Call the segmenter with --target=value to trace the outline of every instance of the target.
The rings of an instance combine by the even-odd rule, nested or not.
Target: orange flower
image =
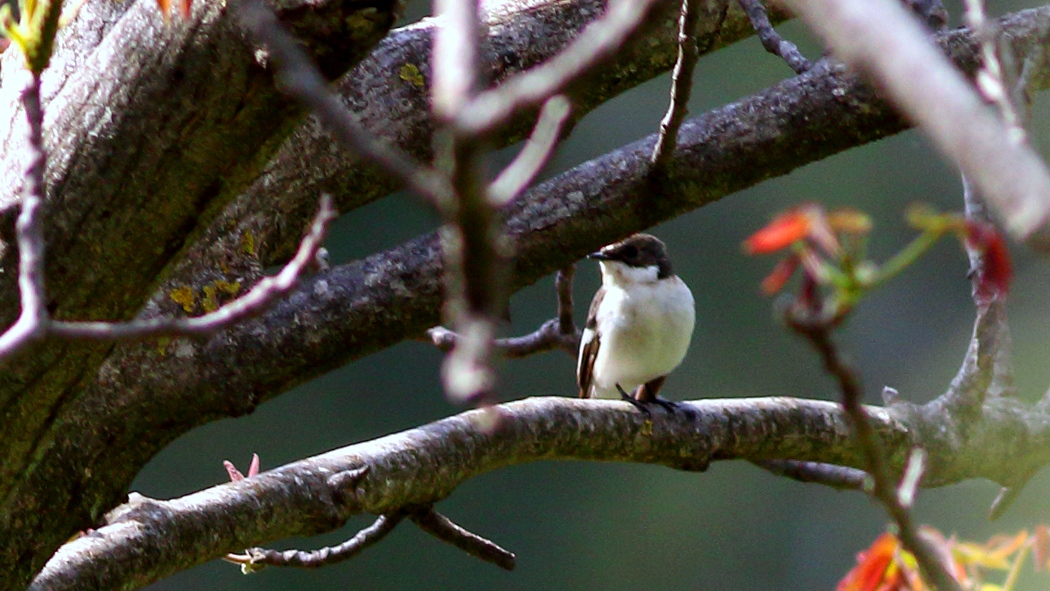
[[[857,559],[858,564],[842,579],[835,591],[898,591],[907,588],[900,586],[905,583],[899,570],[894,563],[895,556],[901,551],[898,539],[890,533],[884,533],[865,551],[858,554]]]
[[[809,207],[801,206],[781,214],[764,227],[749,237],[743,244],[745,251],[750,255],[771,253],[787,247],[798,241],[806,238],[811,232],[813,225]]]
[[[791,255],[779,261],[767,277],[761,282],[761,289],[764,295],[773,295],[779,292],[794,273],[800,262],[800,257],[796,255]]]

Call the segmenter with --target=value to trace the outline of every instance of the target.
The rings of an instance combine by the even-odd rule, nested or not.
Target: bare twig
[[[437,0],[434,11],[443,18],[444,25],[435,32],[433,72],[434,113],[444,128],[439,132],[435,156],[447,175],[452,199],[439,208],[445,222],[442,232],[445,267],[445,314],[462,336],[442,364],[442,375],[446,396],[457,402],[484,403],[493,401],[496,371],[493,365],[493,346],[498,325],[507,297],[505,286],[509,245],[502,235],[496,210],[486,196],[481,140],[478,134],[460,129],[456,121],[468,109],[479,88],[478,42],[480,37],[477,2],[462,0]]]
[[[29,163],[23,181],[21,196],[21,209],[16,223],[17,241],[19,252],[19,286],[21,311],[17,321],[0,336],[0,359],[11,355],[34,339],[41,338],[47,329],[48,313],[45,305],[44,256],[44,243],[40,210],[44,208],[46,191],[44,181],[44,175],[47,157],[42,138],[43,113],[40,97],[40,75],[34,74],[28,77],[26,86],[22,93],[22,102],[28,122]]]
[[[1013,395],[1014,383],[1011,355],[1011,339],[1006,310],[1006,295],[998,290],[991,293],[980,284],[985,263],[985,253],[977,246],[966,243],[965,247],[970,261],[970,274],[972,285],[972,295],[976,309],[976,318],[972,337],[963,364],[939,403],[951,405],[951,410],[963,418],[977,418],[986,396]],[[962,180],[966,218],[979,222],[990,223],[990,219],[975,186],[963,175]]]
[[[1037,153],[1025,142],[1016,141],[998,114],[988,107],[972,86],[933,44],[922,27],[896,0],[875,0],[859,3],[848,0],[790,0],[790,4],[824,39],[841,59],[871,75],[905,114],[929,135],[941,151],[957,164],[999,214],[1009,232],[1038,250],[1050,250],[1050,177],[1050,173]]]
[[[755,32],[766,51],[783,59],[796,74],[800,74],[808,70],[811,66],[810,62],[802,55],[795,44],[785,39],[773,28],[762,0],[737,0],[747,15]]]
[[[474,98],[470,107],[460,112],[456,127],[465,133],[478,134],[492,131],[507,122],[514,113],[538,104],[563,91],[570,81],[578,79],[604,59],[616,52],[643,21],[655,0],[614,0],[609,2],[606,15],[586,28],[569,47],[542,65],[515,76],[494,89],[483,92]]]
[[[329,223],[335,216],[330,197],[326,195],[321,198],[321,205],[295,256],[276,276],[264,278],[246,294],[226,304],[213,312],[194,318],[154,318],[123,323],[50,321],[47,330],[49,335],[65,338],[106,340],[144,338],[166,335],[171,336],[193,336],[210,334],[239,321],[263,312],[273,304],[275,300],[291,291],[297,284],[303,270],[316,263],[315,257],[323,242]]]
[[[298,43],[281,25],[272,11],[260,0],[240,0],[234,4],[239,20],[257,42],[265,47],[276,66],[276,75],[282,90],[305,105],[334,137],[363,157],[367,158],[404,182],[410,189],[434,203],[448,202],[452,191],[446,178],[429,167],[422,166],[405,153],[378,140],[365,130],[343,104],[339,97],[329,88],[325,79]]]
[[[553,349],[558,347],[574,357],[578,351],[580,334],[573,319],[572,279],[574,272],[574,265],[557,272],[556,287],[558,298],[558,316],[545,322],[535,331],[527,335],[496,340],[494,346],[500,350],[503,355],[509,358],[518,358]],[[462,337],[453,331],[439,326],[428,329],[427,334],[433,344],[440,349],[447,352],[452,350]]]
[[[862,470],[854,468],[825,463],[788,460],[761,460],[752,463],[774,474],[806,483],[816,483],[840,490],[863,490],[870,481],[868,474]]]
[[[789,326],[808,339],[820,354],[826,371],[837,380],[842,396],[842,405],[851,424],[857,442],[864,456],[867,472],[872,475],[872,494],[883,506],[896,525],[899,537],[904,545],[915,557],[927,581],[941,591],[961,591],[960,587],[938,558],[934,549],[920,536],[908,510],[901,500],[885,463],[881,444],[861,402],[862,388],[855,370],[841,358],[837,349],[831,340],[828,325],[812,322],[795,314],[788,314]]]
[[[679,129],[683,120],[688,113],[688,102],[690,98],[693,82],[693,72],[699,56],[696,38],[696,30],[698,19],[699,0],[682,0],[679,22],[678,53],[672,76],[671,94],[668,109],[660,124],[660,131],[651,158],[654,170],[662,172],[666,170],[674,150]]]
[[[487,539],[470,532],[459,526],[446,517],[436,512],[431,505],[422,509],[409,513],[409,518],[424,531],[462,550],[470,555],[500,567],[506,570],[513,570],[515,565],[515,555]]]
[[[983,0],[964,0],[965,11],[964,20],[980,41],[982,66],[976,77],[976,85],[986,99],[996,105],[999,110],[1007,129],[1010,141],[1017,143],[1025,142],[1027,137],[1022,120],[1013,101],[1014,93],[1009,90],[1011,86],[1007,82],[1002,63],[999,58],[997,50],[997,31],[987,20]]]
[[[578,346],[580,334],[575,324],[574,318],[573,283],[575,268],[574,264],[558,271],[555,282],[557,296],[558,326],[560,334],[572,335],[573,341],[570,353],[575,355]]]
[[[570,113],[570,103],[564,95],[556,95],[545,102],[532,133],[522,149],[515,158],[488,187],[488,200],[497,208],[506,205],[528,186],[546,163],[557,144],[562,127]]]
[[[313,551],[293,550],[280,551],[257,547],[246,550],[244,554],[229,554],[223,558],[229,562],[241,565],[244,572],[250,572],[265,566],[276,566],[316,568],[344,561],[355,556],[364,550],[380,541],[402,521],[406,515],[402,511],[379,516],[372,525],[361,530],[349,540],[337,545]]]

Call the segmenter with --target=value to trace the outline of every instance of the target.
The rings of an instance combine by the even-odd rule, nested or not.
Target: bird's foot
[[[652,413],[650,409],[651,405],[655,404],[661,407],[670,414],[675,414],[679,406],[677,402],[671,401],[658,396],[651,398],[640,400],[628,393],[618,384],[615,385],[621,396],[622,400],[626,401],[645,414],[651,417]]]

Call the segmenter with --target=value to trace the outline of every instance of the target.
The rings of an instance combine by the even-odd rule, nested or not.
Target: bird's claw
[[[640,400],[629,394],[618,384],[615,385],[620,394],[622,399],[632,405],[640,411],[650,417],[653,415],[649,407],[653,404],[658,405],[670,414],[675,414],[679,406],[677,402],[671,401],[658,396],[652,399],[646,400]]]

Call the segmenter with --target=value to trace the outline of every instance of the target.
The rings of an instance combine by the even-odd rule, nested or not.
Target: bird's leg
[[[623,400],[629,403],[648,416],[651,417],[651,412],[645,403],[641,402],[633,396],[629,394],[623,389],[621,385],[617,383],[616,387],[620,394],[622,399]]]
[[[638,387],[634,394],[634,398],[639,402],[643,404],[658,404],[670,413],[674,413],[678,406],[676,403],[657,396],[667,376],[661,376],[650,381]]]

